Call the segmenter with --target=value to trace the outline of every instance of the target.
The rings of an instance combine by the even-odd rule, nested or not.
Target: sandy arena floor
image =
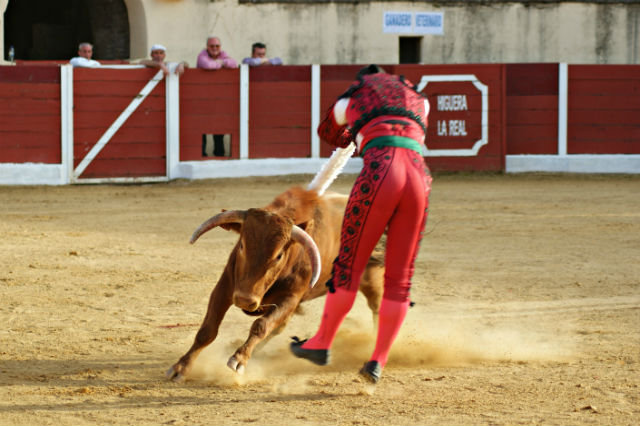
[[[284,332],[256,351],[243,377],[226,368],[226,360],[246,337],[252,319],[233,307],[223,322],[218,339],[200,356],[191,379],[183,383],[168,382],[163,373],[189,348],[206,308],[208,297],[235,242],[235,234],[216,229],[191,246],[187,242],[195,227],[222,208],[260,207],[293,184],[307,185],[312,176],[171,182],[167,184],[48,187],[0,187],[0,425],[238,425],[497,425],[510,424],[581,425],[638,425],[640,419],[640,176],[528,175],[438,175],[434,183],[427,233],[418,261],[412,296],[417,305],[411,309],[380,383],[376,387],[362,382],[356,373],[373,348],[372,321],[361,295],[334,344],[332,365],[320,368],[288,354],[289,335],[308,337],[316,330],[324,299],[310,301]],[[330,189],[348,193],[355,176],[342,176]]]

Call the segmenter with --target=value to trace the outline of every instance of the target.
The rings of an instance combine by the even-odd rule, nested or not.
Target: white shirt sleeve
[[[335,120],[338,125],[343,125],[347,124],[346,110],[349,103],[350,98],[342,98],[337,101],[334,107],[333,111]]]
[[[70,60],[70,64],[74,67],[98,67],[102,65],[97,61],[87,59],[83,57],[75,57]]]

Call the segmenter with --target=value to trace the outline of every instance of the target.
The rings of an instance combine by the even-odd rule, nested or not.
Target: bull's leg
[[[279,325],[274,328],[262,341],[258,342],[254,348],[254,351],[259,349],[265,345],[274,337],[280,334],[286,327],[289,321],[294,315],[290,315]],[[294,313],[297,313],[297,310],[294,310]]]
[[[372,313],[374,328],[377,327],[378,321],[378,316],[384,288],[384,268],[378,265],[369,264],[365,270],[361,279],[360,290],[366,298],[369,307]]]
[[[228,359],[227,366],[238,373],[243,374],[246,366],[256,346],[265,339],[269,337],[274,330],[287,323],[301,300],[301,294],[296,294],[288,297],[277,303],[277,307],[270,312],[254,321],[250,330],[249,336],[245,343],[235,351],[236,352]]]
[[[228,278],[226,269],[210,296],[207,313],[191,347],[166,373],[169,378],[174,381],[182,381],[191,369],[193,362],[200,352],[217,337],[219,326],[224,316],[232,303],[232,294],[230,290],[230,282]]]

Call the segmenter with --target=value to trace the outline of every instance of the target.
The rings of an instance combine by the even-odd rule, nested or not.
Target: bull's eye
[[[279,260],[277,261],[281,260],[282,256],[283,258],[283,252],[280,252],[276,258],[276,260]]]

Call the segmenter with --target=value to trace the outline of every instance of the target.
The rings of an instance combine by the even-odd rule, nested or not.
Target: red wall
[[[0,162],[11,163],[24,163],[31,162],[36,163],[57,164],[61,163],[61,142],[60,95],[60,71],[58,67],[20,66],[0,66]]]
[[[403,75],[417,85],[423,75],[474,74],[489,90],[489,143],[481,148],[477,156],[426,157],[434,171],[485,170],[504,170],[505,155],[532,154],[557,154],[558,110],[558,64],[475,64],[471,65],[382,65],[389,72]],[[640,65],[570,65],[568,88],[568,154],[640,154]],[[61,163],[60,72],[59,65],[40,65],[0,66],[0,163]],[[249,69],[249,158],[310,157],[311,119],[311,66],[284,66]],[[239,159],[240,115],[240,70],[187,70],[179,81],[180,103],[180,161],[207,160],[202,155],[202,134],[231,134],[231,159]],[[165,84],[163,79],[80,177],[164,176],[166,171]],[[148,69],[76,69],[74,73],[74,166],[78,164],[157,71]],[[437,122],[447,116],[436,108],[438,95],[453,90],[468,90],[469,109],[460,113],[473,117],[481,114],[479,93],[471,94],[468,82],[428,84],[424,91],[431,105],[427,144],[430,149],[452,149],[460,142],[439,138]],[[321,115],[349,87],[361,65],[325,65],[320,68],[321,83],[320,102]],[[321,157],[330,156],[332,147],[321,143]],[[478,133],[477,122],[470,118],[467,131]]]
[[[165,83],[164,78],[138,107],[81,175],[81,178],[154,176],[164,176],[166,172],[165,99]],[[144,69],[102,69],[74,68],[74,169],[89,151],[156,73],[158,70]]]
[[[311,66],[286,66],[288,67],[249,68],[249,158],[282,158],[297,157],[301,158],[310,157],[311,153],[310,139],[311,135]]]
[[[188,161],[210,159],[202,156],[202,134],[231,134],[231,159],[239,159],[239,143],[240,75],[239,70],[233,70],[227,69],[212,71],[197,69],[188,69],[180,78],[180,161]],[[219,160],[223,157],[214,157]]]
[[[570,65],[568,69],[569,74],[568,119],[567,154],[640,154],[640,66],[584,65]]]
[[[557,154],[558,134],[558,64],[535,64],[506,64],[506,151],[507,155],[530,154]]]

